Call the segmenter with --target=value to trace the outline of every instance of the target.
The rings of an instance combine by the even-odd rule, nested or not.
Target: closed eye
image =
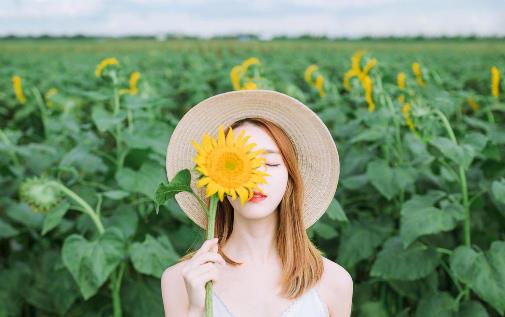
[[[281,164],[265,164],[268,166],[278,166]]]

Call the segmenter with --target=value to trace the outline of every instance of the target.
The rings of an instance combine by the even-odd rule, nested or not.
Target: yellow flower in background
[[[191,142],[198,152],[193,160],[196,164],[196,170],[202,174],[196,185],[198,189],[206,185],[206,198],[218,193],[219,201],[224,201],[224,194],[229,195],[234,200],[239,196],[242,207],[247,200],[253,197],[255,188],[259,193],[263,191],[256,185],[267,181],[262,177],[271,175],[258,170],[265,164],[266,158],[257,156],[267,151],[262,149],[251,152],[256,145],[256,143],[245,144],[251,136],[244,136],[245,131],[243,129],[236,140],[232,128],[228,129],[228,133],[225,137],[224,126],[220,125],[218,131],[218,136],[217,140],[212,137],[206,132],[203,136],[201,145],[194,140]]]
[[[424,81],[422,75],[419,63],[416,62],[412,64],[412,70],[414,73],[416,77],[416,80],[420,87],[424,85]]]
[[[315,64],[311,64],[305,69],[304,74],[304,79],[306,83],[318,90],[319,96],[321,97],[325,96],[324,85],[324,79],[323,75],[319,74],[317,74],[316,79],[317,80],[313,81],[314,74],[319,70],[319,67]]]
[[[373,102],[372,93],[372,81],[370,77],[369,76],[365,76],[363,80],[363,84],[365,92],[365,98],[368,104],[368,108],[369,112],[373,112],[375,109],[375,103]]]
[[[129,81],[129,92],[131,95],[135,95],[138,93],[138,89],[137,84],[140,77],[140,73],[137,71],[135,71],[131,73]]]
[[[406,86],[406,74],[403,72],[399,72],[397,75],[397,84],[400,90],[404,90]],[[402,102],[402,105],[405,101],[405,97],[402,93],[398,98],[401,104]]]
[[[356,76],[359,76],[360,73],[357,71],[353,69],[351,69],[344,74],[343,85],[346,90],[350,91],[352,88],[350,85],[350,79]]]
[[[409,103],[405,103],[402,108],[402,110],[401,110],[407,125],[408,125],[409,129],[417,135],[417,130],[416,132],[415,126],[410,115],[410,113],[411,107]]]
[[[403,72],[399,72],[397,75],[397,84],[400,90],[404,90],[406,86],[406,74]]]
[[[22,80],[20,76],[16,75],[12,76],[12,84],[13,88],[17,101],[21,104],[25,104],[26,100],[26,98],[23,92],[22,84]]]
[[[258,58],[254,57],[253,57],[246,59],[242,64],[243,71],[246,72],[251,65],[260,65],[261,63]]]
[[[369,59],[362,70],[360,65],[362,56],[366,52],[363,50],[359,50],[351,57],[351,61],[352,65],[350,70],[349,70],[344,74],[343,85],[346,90],[350,91],[352,88],[350,85],[350,81],[353,77],[357,77],[360,81],[363,88],[364,88],[366,78],[370,70],[377,64],[377,60],[374,58]]]
[[[351,66],[353,71],[354,69],[356,72],[360,72],[361,67],[360,64],[362,56],[366,53],[365,52],[364,50],[359,50],[351,57],[352,66]]]
[[[48,107],[49,108],[53,108],[54,105],[52,101],[51,102],[51,97],[57,94],[58,92],[59,91],[55,88],[50,88],[44,95],[46,103]]]
[[[352,88],[350,84],[350,80],[354,77],[358,77],[362,87],[365,92],[365,99],[368,104],[368,108],[369,112],[373,112],[375,109],[375,104],[373,100],[373,95],[372,80],[368,74],[373,67],[377,64],[377,60],[374,58],[369,59],[366,64],[362,70],[360,65],[362,56],[365,54],[365,50],[359,50],[351,57],[351,69],[347,71],[344,75],[343,81],[343,85],[346,90],[351,91]]]
[[[318,75],[315,82],[314,86],[319,92],[320,97],[321,97],[325,96],[324,85],[324,78],[322,75]]]
[[[500,76],[500,74],[497,67],[495,66],[494,65],[491,69],[491,88],[492,96],[498,98],[499,96]]]
[[[241,65],[235,65],[230,72],[230,76],[233,88],[235,89],[233,90],[240,90],[241,86],[240,83],[240,79],[243,74],[243,70]]]
[[[254,86],[251,83],[247,84],[246,83],[243,88],[241,84],[241,79],[244,74],[246,74],[247,71],[251,65],[260,65],[261,63],[258,58],[254,57],[251,57],[242,62],[241,65],[238,65],[234,66],[230,72],[230,77],[232,84],[234,90],[249,89],[257,89],[255,84],[253,82]],[[248,88],[245,88],[246,86],[245,87],[246,84]]]
[[[97,66],[95,70],[95,75],[96,77],[100,77],[101,76],[103,71],[107,66],[112,65],[118,65],[119,63],[117,59],[112,57],[110,58],[106,58],[101,61]]]
[[[252,82],[253,81],[249,81],[245,83],[243,87],[244,90],[253,90],[257,89],[257,87],[256,83]]]
[[[377,61],[375,58],[373,58],[369,60],[368,61],[364,68],[362,72],[362,74],[363,72],[366,76],[372,67],[373,68],[376,65]]]
[[[306,83],[307,82],[309,85],[313,83],[312,80],[312,76],[315,71],[318,70],[318,66],[314,64],[310,64],[306,69],[304,73],[304,78]]]
[[[468,97],[467,100],[467,102],[472,109],[474,113],[479,109],[479,105],[477,103],[472,97]]]

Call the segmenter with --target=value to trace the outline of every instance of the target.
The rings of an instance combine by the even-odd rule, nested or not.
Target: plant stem
[[[112,293],[113,309],[113,316],[116,317],[122,317],[122,311],[121,304],[120,291],[123,274],[125,270],[126,264],[126,262],[122,262],[113,274],[112,273],[110,287]]]
[[[81,197],[71,190],[65,186],[58,182],[51,182],[51,183],[79,204],[84,209],[80,210],[82,211],[90,217],[94,223],[100,235],[105,231],[102,223],[99,217],[86,201],[84,201]]]
[[[462,164],[458,164],[459,168],[459,176],[460,180],[464,211],[465,216],[464,223],[464,242],[467,247],[470,247],[471,243],[470,228],[470,215],[468,195],[468,191],[465,172],[464,168]],[[448,133],[451,140],[458,146],[458,143],[453,130],[446,116],[438,109],[432,110],[441,118],[442,122]],[[465,284],[464,295],[465,293],[465,299],[469,300],[470,293],[469,291],[468,284]]]
[[[44,129],[44,133],[47,140],[48,134],[48,128],[46,106],[44,101],[41,95],[39,90],[35,87],[32,87],[32,91],[34,95],[41,114],[41,117]]]
[[[116,124],[116,165],[119,170],[122,166],[122,160],[121,153],[122,148],[121,139],[122,141],[121,132],[121,122],[120,122]],[[112,72],[111,75],[113,83],[113,107],[114,105],[113,114],[115,118],[118,115],[120,108],[119,93],[117,85],[117,77],[116,72]]]
[[[207,233],[207,240],[214,238],[215,232],[215,219],[217,204],[219,198],[217,193],[216,193],[210,197],[210,202],[208,218]],[[206,288],[205,309],[206,313],[205,314],[206,317],[213,317],[212,289],[212,282],[211,280],[206,283],[205,288]]]

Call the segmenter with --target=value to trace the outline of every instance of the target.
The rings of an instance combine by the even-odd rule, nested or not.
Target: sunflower
[[[260,171],[257,169],[264,165],[266,159],[257,155],[267,152],[263,149],[252,151],[256,143],[245,144],[251,136],[244,136],[245,131],[243,129],[236,140],[234,137],[233,129],[229,128],[228,133],[225,138],[224,126],[220,125],[219,127],[217,140],[205,133],[203,137],[202,146],[192,139],[192,143],[198,152],[193,160],[196,164],[196,170],[202,174],[196,185],[199,188],[206,186],[206,197],[210,197],[217,192],[220,201],[224,201],[224,194],[229,195],[234,201],[239,196],[242,207],[248,199],[252,198],[254,189],[264,193],[256,184],[267,182],[263,177],[271,175]]]

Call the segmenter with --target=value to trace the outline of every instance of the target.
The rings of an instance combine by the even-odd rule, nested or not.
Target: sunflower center
[[[248,165],[246,161],[244,156],[234,151],[227,151],[223,151],[216,156],[212,163],[213,168],[210,169],[214,171],[212,176],[216,182],[227,188],[235,188],[241,185],[244,181],[248,179]]]

